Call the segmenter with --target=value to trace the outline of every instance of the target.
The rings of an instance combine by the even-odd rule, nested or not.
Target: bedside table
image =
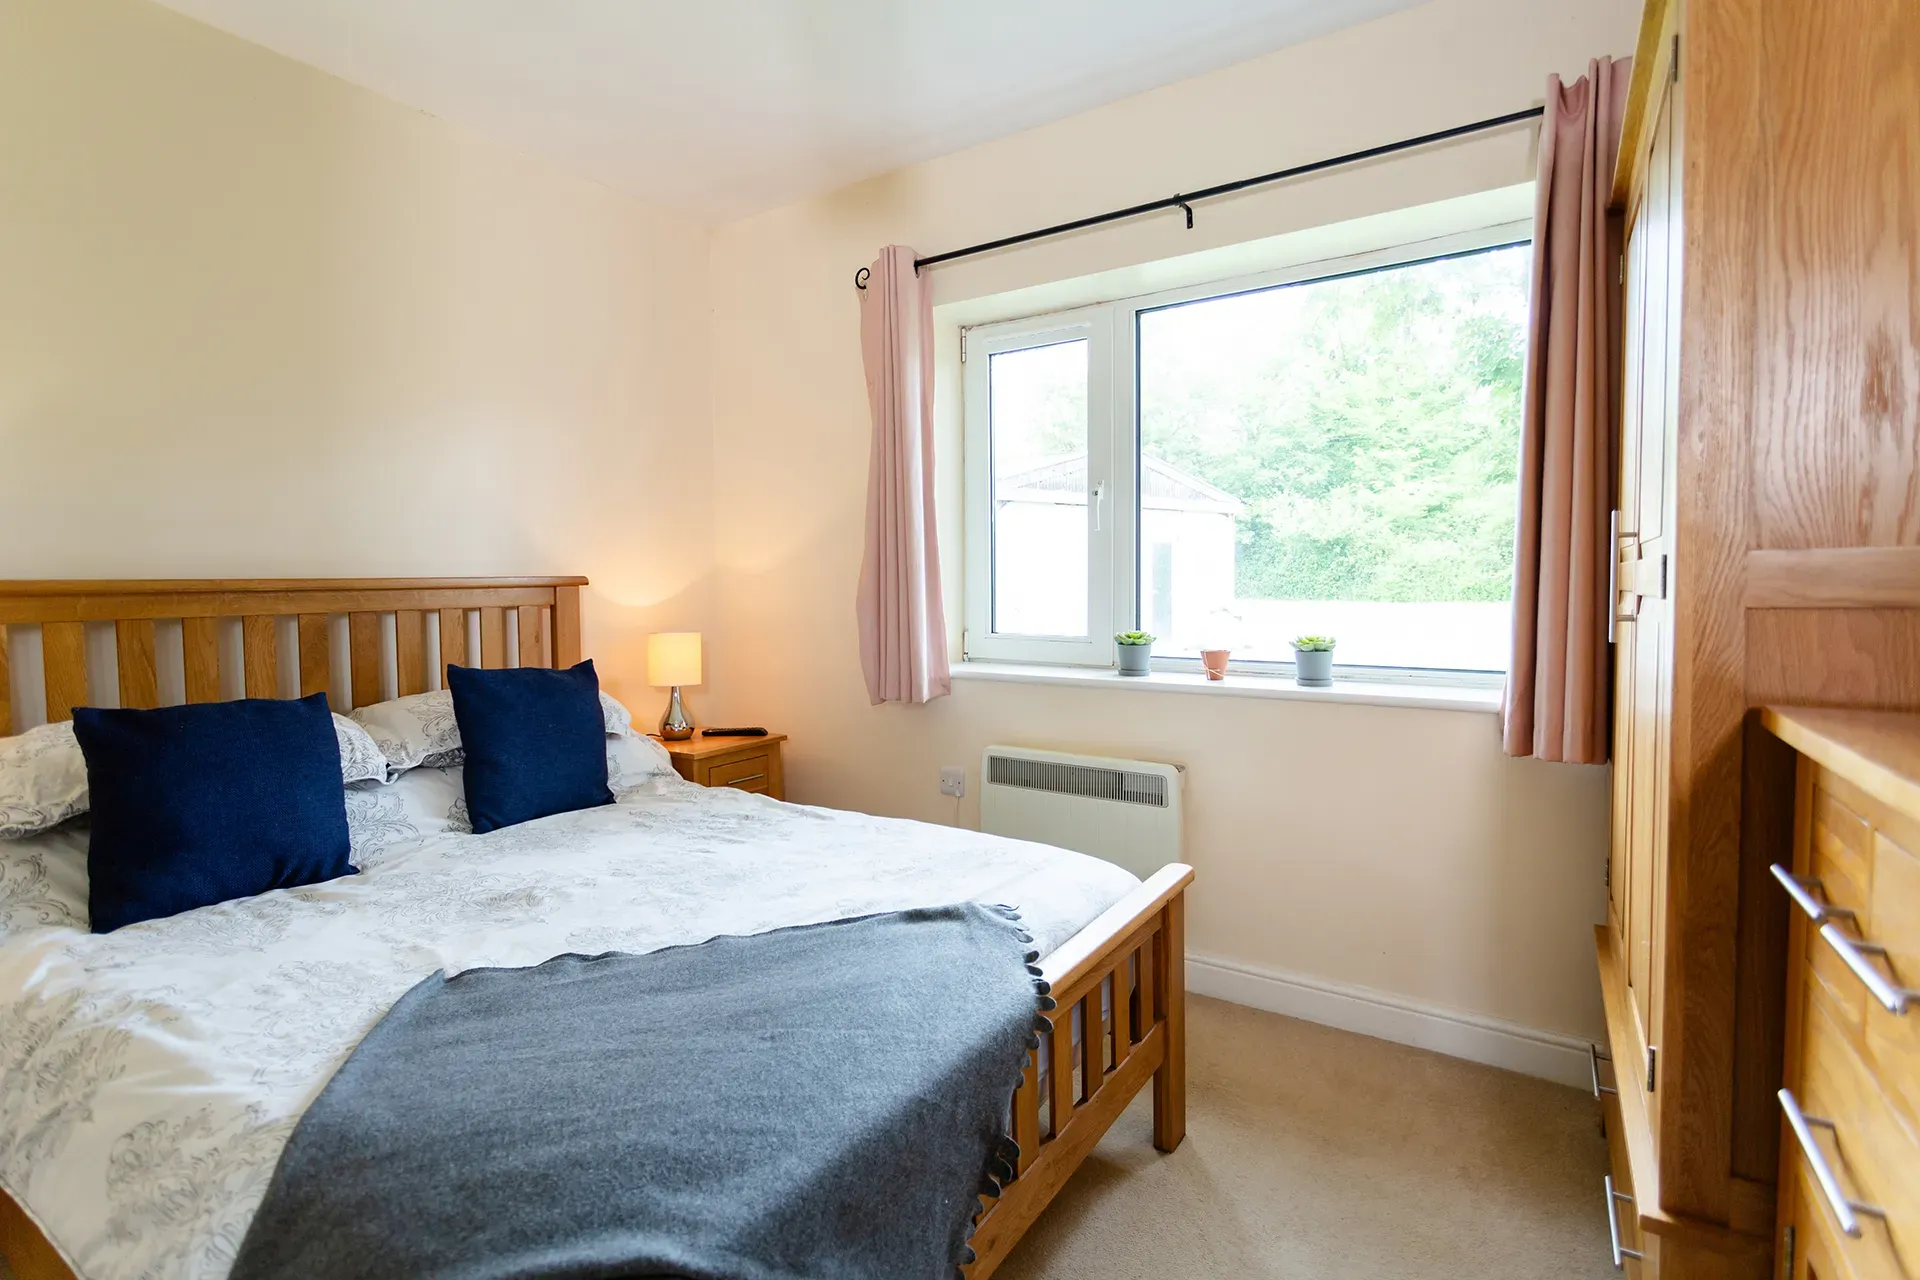
[[[771,733],[764,737],[734,738],[707,738],[696,732],[694,737],[680,741],[667,741],[655,738],[669,753],[676,770],[686,780],[702,786],[731,788],[784,799],[784,782],[781,746],[787,735]]]

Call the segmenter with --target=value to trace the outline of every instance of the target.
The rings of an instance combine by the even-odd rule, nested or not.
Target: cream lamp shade
[[[692,632],[650,633],[647,642],[647,667],[649,684],[654,687],[687,686],[699,685],[702,680],[702,662],[701,633]]]

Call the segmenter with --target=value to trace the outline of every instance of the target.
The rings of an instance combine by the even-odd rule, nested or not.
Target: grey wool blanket
[[[562,956],[535,967],[432,976],[410,990],[360,1044],[296,1126],[232,1269],[233,1280],[342,1280],[379,1277],[503,1280],[539,1277],[687,1277],[693,1280],[948,1280],[966,1260],[978,1194],[996,1194],[1014,1153],[1006,1133],[1010,1101],[1048,999],[1025,934],[1011,910],[964,904],[806,926],[638,955]]]

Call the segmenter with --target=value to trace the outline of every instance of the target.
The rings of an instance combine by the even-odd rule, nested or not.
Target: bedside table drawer
[[[763,753],[711,765],[707,770],[706,785],[714,787],[723,786],[749,790],[765,790],[769,784],[771,771],[770,755]]]

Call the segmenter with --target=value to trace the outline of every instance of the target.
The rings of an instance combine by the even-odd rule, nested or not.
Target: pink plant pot
[[[1230,649],[1202,649],[1200,654],[1208,679],[1217,681],[1226,678]]]

